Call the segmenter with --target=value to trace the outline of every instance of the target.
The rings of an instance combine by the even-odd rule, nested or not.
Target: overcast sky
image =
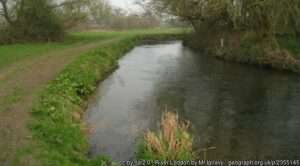
[[[133,3],[137,0],[109,0],[111,4],[117,7],[119,7],[127,10],[131,12],[139,11],[140,10],[139,6],[135,5],[135,3]]]

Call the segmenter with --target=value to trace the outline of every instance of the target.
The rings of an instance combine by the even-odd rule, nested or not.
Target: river
[[[177,111],[181,118],[191,121],[192,126],[191,131],[195,135],[196,147],[200,149],[211,147],[217,148],[208,152],[208,159],[230,160],[279,159],[300,159],[300,77],[293,74],[263,69],[250,66],[220,61],[210,57],[198,54],[183,46],[179,40],[160,44],[138,46],[124,56],[119,62],[119,68],[100,84],[97,92],[89,104],[85,119],[90,126],[92,131],[90,135],[91,156],[106,155],[117,161],[129,160],[134,158],[138,143],[146,130],[157,128],[163,111]]]

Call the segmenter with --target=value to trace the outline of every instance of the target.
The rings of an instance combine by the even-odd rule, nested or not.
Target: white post
[[[224,38],[221,38],[220,41],[221,48],[225,47],[224,46]]]

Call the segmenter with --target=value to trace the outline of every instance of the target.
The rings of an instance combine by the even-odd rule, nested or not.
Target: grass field
[[[30,43],[20,44],[8,45],[0,46],[0,69],[15,62],[22,60],[25,58],[29,58],[37,56],[40,56],[51,51],[57,50],[61,50],[67,48],[74,47],[80,45],[98,41],[103,40],[109,39],[117,36],[117,34],[115,33],[73,33],[69,34],[65,41],[58,42],[40,43]]]
[[[147,37],[163,38],[172,34],[181,34],[183,30],[177,29],[153,29],[149,30],[138,30],[114,32],[115,31],[95,31],[70,33],[65,41],[48,43],[28,43],[0,46],[0,149],[6,149],[0,151],[0,165],[58,165],[63,164],[80,165],[84,165],[90,162],[85,159],[86,147],[86,141],[80,130],[81,123],[77,121],[73,123],[74,117],[80,109],[82,103],[81,100],[85,100],[95,87],[97,82],[104,78],[105,74],[111,70],[116,66],[117,59],[127,50],[133,47],[136,42],[141,39]],[[30,150],[37,149],[44,156],[32,156]],[[35,122],[30,131],[27,125],[34,120]],[[31,111],[34,108],[35,116],[32,116]],[[34,149],[32,142],[39,147]],[[46,88],[49,83],[51,88]]]

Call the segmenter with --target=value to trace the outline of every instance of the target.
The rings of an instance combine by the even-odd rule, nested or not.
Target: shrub
[[[55,40],[61,38],[63,34],[63,29],[61,24],[59,20],[54,13],[54,12],[47,0],[27,0],[25,1],[24,2],[24,9],[19,11],[19,15],[20,17],[18,22],[16,23],[20,26],[16,27],[16,31],[18,31],[23,34],[25,38],[28,38],[36,40]]]

